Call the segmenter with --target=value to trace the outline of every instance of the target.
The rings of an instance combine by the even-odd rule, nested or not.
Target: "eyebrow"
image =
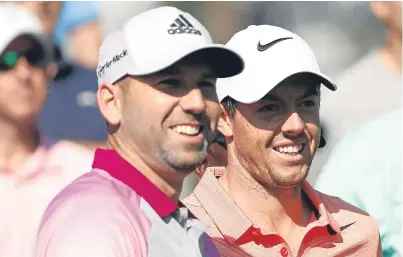
[[[298,99],[301,99],[313,96],[318,96],[319,94],[319,86],[314,86],[316,87],[311,87],[304,93],[305,94]]]

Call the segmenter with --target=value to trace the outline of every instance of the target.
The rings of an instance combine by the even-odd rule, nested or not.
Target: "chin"
[[[278,180],[273,183],[275,188],[285,190],[289,190],[295,188],[300,185],[301,185],[304,180],[303,178],[302,180],[294,181],[283,181],[285,180],[280,181]]]
[[[37,114],[36,113],[26,112],[24,113],[19,113],[15,115],[14,114],[12,120],[16,121],[16,123],[24,125],[27,125],[35,123],[37,118]]]
[[[186,153],[180,153],[180,158],[176,158],[176,157],[172,155],[167,158],[166,157],[166,162],[174,169],[178,172],[190,174],[191,173],[199,166],[204,162],[204,156],[202,159],[200,154],[193,154],[189,153],[185,154]]]
[[[306,178],[308,174],[308,169],[306,165],[301,166],[297,165],[299,166],[275,168],[268,169],[268,174],[266,175],[270,178],[271,182],[270,184],[274,187],[279,189],[283,189],[285,190],[294,188],[302,184],[302,183]]]

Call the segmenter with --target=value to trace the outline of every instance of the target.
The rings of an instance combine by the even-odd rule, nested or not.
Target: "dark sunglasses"
[[[227,147],[225,139],[225,137],[221,132],[217,131],[216,130],[216,134],[214,139],[212,143],[216,143],[220,145],[226,149]]]
[[[40,46],[34,46],[24,51],[19,52],[15,51],[7,51],[3,53],[0,57],[0,71],[8,71],[14,69],[18,62],[21,57],[24,57],[27,61],[32,67],[43,67],[45,63],[45,54],[43,50]]]

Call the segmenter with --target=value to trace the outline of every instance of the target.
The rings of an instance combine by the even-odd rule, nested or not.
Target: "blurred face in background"
[[[402,34],[402,1],[390,1],[384,2],[378,1],[376,2],[370,2],[371,9],[374,14],[380,21],[384,23],[387,28],[390,29],[398,31]]]
[[[195,169],[194,174],[197,179],[199,181],[208,167],[218,167],[227,166],[227,150],[225,138],[217,129],[216,133],[216,136],[214,140],[210,145],[208,148],[206,157],[203,163]]]
[[[39,19],[44,29],[44,32],[48,35],[52,34],[57,24],[59,17],[61,9],[62,3],[61,1],[34,1],[30,2],[26,1],[18,2],[15,3],[27,9],[34,13]]]
[[[47,92],[47,75],[45,69],[46,64],[45,59],[45,52],[39,43],[33,38],[29,36],[20,36],[13,40],[0,55],[0,118],[6,120],[17,123],[28,124],[34,122],[44,103]]]

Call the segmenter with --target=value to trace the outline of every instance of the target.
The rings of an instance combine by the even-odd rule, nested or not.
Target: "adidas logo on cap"
[[[170,35],[181,34],[185,33],[190,34],[201,35],[201,32],[193,27],[193,26],[184,16],[180,14],[179,17],[169,26],[171,27],[168,31],[168,32]]]

